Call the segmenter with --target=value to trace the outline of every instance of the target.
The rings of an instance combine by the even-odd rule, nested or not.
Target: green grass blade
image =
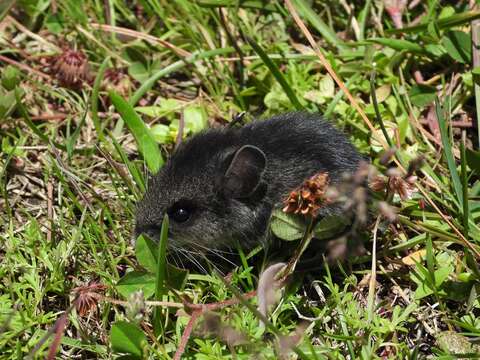
[[[469,11],[450,16],[437,21],[437,25],[440,30],[443,30],[471,22],[473,20],[480,18],[480,11]],[[404,28],[396,29],[389,29],[384,32],[387,34],[412,33],[418,33],[424,31],[426,31],[430,23],[430,22],[418,25]]]
[[[137,199],[140,199],[140,195],[139,192],[142,193],[146,190],[145,186],[145,182],[143,177],[141,173],[137,167],[135,163],[129,160],[127,155],[124,150],[115,138],[111,135],[111,139],[114,146],[124,165],[126,165],[128,170],[134,181],[137,188],[134,192],[137,196]]]
[[[392,147],[392,142],[388,134],[382,118],[380,112],[376,95],[375,81],[376,73],[377,72],[373,71],[370,78],[371,95],[374,108],[375,114],[377,121],[380,125],[383,134],[389,146]]]
[[[75,143],[76,143],[80,135],[80,133],[84,124],[86,120],[87,115],[87,111],[86,110],[72,135],[67,139],[66,143],[68,158],[71,159],[75,147]]]
[[[168,239],[168,233],[169,221],[168,216],[169,215],[165,214],[162,224],[158,248],[157,266],[155,288],[155,300],[161,301],[163,296],[165,293],[166,267],[166,250]],[[161,333],[162,329],[162,320],[161,322],[162,314],[161,307],[155,307],[153,319],[153,325],[155,332],[157,336]]]
[[[357,40],[364,40],[365,36],[365,31],[367,18],[369,14],[372,0],[367,0],[364,7],[363,8],[360,12],[359,17],[359,39]]]
[[[305,18],[322,36],[327,42],[337,47],[342,47],[342,41],[338,38],[336,34],[317,14],[309,5],[306,1],[302,0],[294,0],[293,2],[295,7],[299,12],[301,16]]]
[[[401,39],[379,38],[372,38],[364,41],[370,43],[378,44],[389,47],[395,50],[400,51],[407,51],[417,53],[423,53],[424,51],[423,47],[416,43],[409,41]]]
[[[109,94],[111,100],[117,111],[118,111],[136,140],[139,151],[143,156],[150,171],[156,173],[160,169],[164,162],[160,151],[149,129],[130,104],[123,99],[120,95],[112,91]]]
[[[464,234],[466,238],[468,238],[469,228],[469,216],[468,189],[467,163],[466,158],[465,138],[463,135],[460,143],[461,163],[461,176],[462,188],[463,210],[463,222]],[[465,135],[465,133],[462,134]]]
[[[463,196],[462,187],[459,175],[457,171],[455,160],[453,154],[448,132],[447,126],[442,107],[440,104],[438,97],[435,101],[435,107],[437,119],[438,119],[444,153],[447,162],[456,195],[461,208],[463,205]]]
[[[259,55],[263,62],[267,67],[275,78],[279,83],[289,99],[293,106],[298,110],[303,110],[304,108],[299,101],[294,92],[283,75],[275,64],[268,56],[258,44],[251,38],[247,37],[247,40],[255,52]]]
[[[223,7],[236,7],[246,9],[258,9],[264,11],[276,11],[274,4],[269,4],[264,1],[249,0],[240,2],[236,0],[199,0],[198,5],[202,7],[216,8]]]
[[[98,73],[95,79],[91,96],[91,111],[93,123],[98,136],[99,141],[103,140],[104,136],[103,135],[103,131],[100,120],[98,114],[98,105],[99,93],[102,80],[103,80],[104,75],[111,57],[107,56],[102,63],[98,71]]]
[[[325,110],[323,114],[326,119],[330,118],[334,112],[336,107],[339,102],[343,97],[345,95],[342,89],[339,89],[332,100],[330,101],[328,106],[326,110]],[[348,89],[351,84],[356,82],[360,77],[360,73],[354,73],[345,83],[345,85]]]

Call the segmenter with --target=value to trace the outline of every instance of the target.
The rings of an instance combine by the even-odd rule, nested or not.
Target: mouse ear
[[[235,198],[245,198],[251,195],[255,190],[259,184],[262,175],[266,165],[266,157],[262,150],[252,145],[245,145],[236,151],[223,177],[222,182],[223,192],[225,196]]]

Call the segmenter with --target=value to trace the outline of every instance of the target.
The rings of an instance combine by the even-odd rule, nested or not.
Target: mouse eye
[[[190,219],[193,212],[193,208],[190,204],[179,202],[175,204],[168,210],[168,214],[170,218],[174,221],[178,223],[183,223],[189,220]]]

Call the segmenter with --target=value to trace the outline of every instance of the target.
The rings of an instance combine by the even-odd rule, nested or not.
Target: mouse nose
[[[135,238],[134,241],[142,234],[146,234],[149,238],[157,243],[159,242],[160,238],[161,229],[161,225],[151,224],[136,224],[134,230],[134,234]],[[168,241],[172,238],[173,234],[171,230],[172,229],[168,229],[167,234]]]
[[[135,241],[141,234],[145,234],[152,240],[158,242],[160,233],[160,229],[157,225],[151,224],[136,224],[134,231]]]

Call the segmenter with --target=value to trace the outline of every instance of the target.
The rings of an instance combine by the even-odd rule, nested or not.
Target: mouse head
[[[262,199],[266,187],[263,176],[267,163],[265,155],[260,149],[252,145],[236,146],[228,145],[217,142],[200,141],[194,138],[178,149],[164,167],[150,179],[148,188],[142,201],[137,206],[135,236],[145,233],[154,240],[158,239],[164,214],[168,214],[170,219],[169,234],[169,245],[171,250],[205,252],[234,246],[236,241],[258,240],[258,234],[265,230],[257,228],[265,223],[265,219],[258,219],[261,215]]]

